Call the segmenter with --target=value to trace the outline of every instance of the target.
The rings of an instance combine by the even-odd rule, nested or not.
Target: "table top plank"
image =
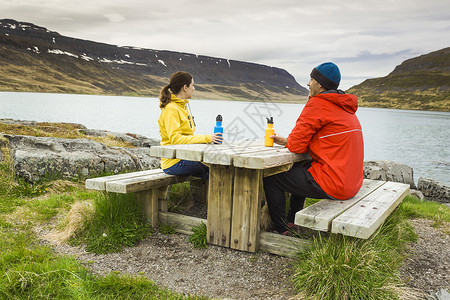
[[[234,161],[233,163],[235,167],[238,167],[254,169],[265,169],[305,160],[310,158],[309,154],[305,153],[300,154],[290,152],[287,148],[281,147],[273,147],[273,151],[267,151],[258,153],[254,153],[244,154],[234,156]]]
[[[255,145],[251,146],[233,147],[221,149],[216,149],[205,151],[203,159],[203,162],[211,164],[226,165],[232,165],[234,156],[237,155],[252,153],[257,153],[262,152],[273,151],[272,147],[266,147],[259,145]]]
[[[278,145],[271,147],[265,147],[262,141],[245,141],[240,143],[208,144],[187,144],[177,145],[155,146],[151,147],[150,152],[152,156],[164,158],[175,158],[194,161],[201,161],[209,164],[226,165],[232,165],[239,167],[253,169],[265,169],[273,167],[280,166],[308,159],[311,157],[306,153],[302,154],[292,153],[285,147]]]
[[[233,148],[243,148],[247,146],[263,145],[263,142],[259,141],[246,141],[238,143],[209,144],[178,144],[174,145],[154,146],[150,147],[150,155],[154,157],[167,158],[176,158],[189,160],[202,161],[202,154],[206,151],[210,151],[223,150]]]
[[[215,144],[191,144],[190,147],[180,147],[176,149],[176,152],[175,157],[179,159],[187,160],[192,161],[199,161],[199,162],[203,161],[203,153],[206,151],[210,151],[216,149],[220,149],[226,147],[225,145]]]
[[[177,151],[185,148],[189,149],[187,150],[192,149],[192,151],[199,151],[198,149],[202,150],[203,148],[208,147],[212,147],[216,145],[210,144],[180,144],[176,145],[153,146],[150,149],[150,155],[154,157],[167,158],[171,158],[169,159],[176,158]]]

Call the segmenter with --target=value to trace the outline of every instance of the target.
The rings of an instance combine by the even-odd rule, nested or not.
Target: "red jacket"
[[[304,153],[308,152],[313,159],[312,165],[308,170],[319,185],[329,196],[342,200],[352,198],[359,190],[363,181],[363,169],[364,149],[362,131],[359,121],[355,114],[358,107],[358,101],[355,95],[332,92],[325,92],[310,98],[301,113],[294,128],[288,137],[286,146],[293,153]]]

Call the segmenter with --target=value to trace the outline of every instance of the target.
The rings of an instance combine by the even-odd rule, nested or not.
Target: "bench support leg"
[[[155,229],[158,225],[158,219],[159,203],[160,199],[164,198],[168,187],[161,187],[159,188],[155,188],[148,190],[135,193],[138,199],[138,200],[142,202],[144,214],[144,217],[151,222],[151,226]]]

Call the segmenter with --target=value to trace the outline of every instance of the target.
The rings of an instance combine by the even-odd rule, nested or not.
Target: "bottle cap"
[[[274,117],[266,117],[267,121],[267,124],[273,124],[274,123],[273,118]]]
[[[222,121],[222,116],[221,115],[217,115],[216,120],[217,121]]]

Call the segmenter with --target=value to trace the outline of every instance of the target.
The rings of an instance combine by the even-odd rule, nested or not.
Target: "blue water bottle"
[[[216,124],[214,128],[214,133],[221,133],[223,138],[223,132],[222,121],[222,117],[221,115],[217,115],[216,120]],[[217,144],[222,144],[222,142],[218,142]]]

